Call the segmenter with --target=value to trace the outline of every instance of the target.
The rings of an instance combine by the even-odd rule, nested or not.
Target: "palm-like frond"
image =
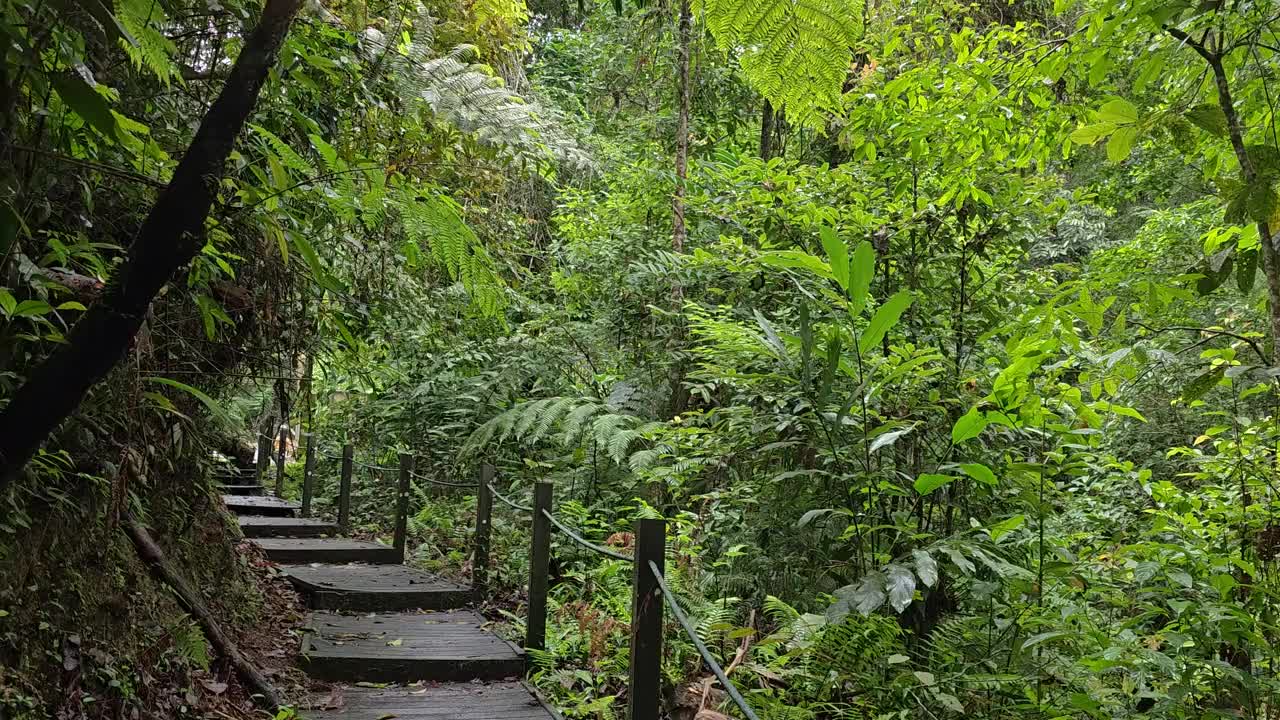
[[[721,49],[738,53],[741,65],[750,83],[777,107],[784,108],[793,121],[811,125],[818,124],[821,112],[836,107],[853,60],[853,52],[861,31],[861,2],[857,0],[702,0],[703,17]]]

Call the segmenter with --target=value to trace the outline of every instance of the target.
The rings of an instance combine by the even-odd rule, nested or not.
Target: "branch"
[[[1169,26],[1164,27],[1166,32],[1183,43],[1189,46],[1208,62],[1212,64],[1219,62],[1220,56],[1207,48],[1204,44],[1195,40],[1187,33],[1175,27]]]
[[[231,639],[226,635],[217,621],[188,582],[169,564],[160,548],[154,541],[146,529],[131,515],[127,513],[122,517],[124,529],[132,541],[139,556],[158,580],[172,589],[181,607],[196,619],[209,641],[220,654],[230,662],[237,674],[251,692],[254,701],[263,708],[274,712],[282,703],[281,699],[258,669],[245,658]]]
[[[1130,320],[1129,322],[1154,334],[1160,334],[1173,331],[1183,331],[1208,334],[1210,335],[1230,337],[1247,343],[1263,362],[1270,365],[1270,360],[1254,339],[1229,331],[1210,328],[1177,325],[1155,328],[1139,322]]]
[[[49,157],[61,162],[97,171],[150,186],[159,189],[163,189],[168,186],[162,181],[138,174],[132,171],[95,162],[76,158],[52,151],[16,145],[12,145],[12,149],[22,152]]]

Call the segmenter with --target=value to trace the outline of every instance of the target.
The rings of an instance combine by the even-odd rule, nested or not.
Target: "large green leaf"
[[[835,281],[845,290],[849,291],[849,259],[846,245],[833,228],[824,226],[820,230],[820,236],[823,247],[827,255],[830,268]]]
[[[886,568],[887,574],[887,585],[889,604],[900,614],[912,601],[916,586],[916,577],[906,566],[891,564]]]
[[[759,260],[762,264],[782,268],[805,269],[822,278],[831,280],[835,279],[833,272],[829,265],[820,258],[801,251],[788,250],[784,251],[770,251],[761,253]]]
[[[225,417],[226,412],[218,403],[205,393],[196,388],[176,380],[160,377],[148,377],[143,380],[163,384],[178,389],[189,394],[198,400],[214,415],[220,417]]]
[[[869,241],[864,240],[856,247],[851,264],[848,290],[850,301],[850,313],[855,317],[859,316],[865,308],[870,286],[874,273],[876,258],[875,250]]]
[[[919,476],[914,483],[914,489],[921,495],[927,495],[940,488],[956,480],[956,476],[930,473],[926,473]]]
[[[953,443],[958,444],[978,436],[987,426],[989,422],[984,413],[974,406],[966,414],[957,419],[953,426],[951,434]]]
[[[1215,136],[1226,137],[1228,133],[1228,125],[1226,117],[1219,105],[1210,103],[1205,103],[1192,108],[1186,113],[1186,118],[1195,125]]]
[[[118,123],[106,99],[80,74],[70,71],[66,71],[54,75],[50,78],[54,88],[65,105],[90,125],[109,138],[118,139],[121,133]]]
[[[1120,98],[1116,98],[1105,103],[1098,111],[1098,116],[1100,120],[1120,125],[1137,123],[1138,119],[1138,110],[1129,102]]]
[[[878,308],[859,339],[859,349],[860,353],[866,353],[878,345],[888,332],[899,320],[902,314],[912,304],[913,296],[909,291],[900,291]]]

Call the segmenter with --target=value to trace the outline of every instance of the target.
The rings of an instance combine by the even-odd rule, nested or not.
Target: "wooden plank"
[[[256,515],[282,517],[292,517],[300,506],[298,503],[268,496],[223,495],[223,500],[228,510],[239,515]]]
[[[318,609],[374,611],[406,610],[410,609],[443,610],[463,607],[471,601],[472,593],[470,589],[416,569],[398,565],[382,565],[378,566],[317,564],[288,566],[281,568],[297,588],[308,597],[310,607]]]
[[[253,541],[265,551],[268,559],[281,564],[342,563],[362,562],[376,564],[398,563],[398,557],[394,549],[379,543],[341,538],[261,538]]]
[[[334,536],[338,534],[338,528],[335,524],[312,518],[300,518],[257,516],[241,516],[238,521],[243,535],[248,538]]]
[[[247,496],[259,496],[263,495],[263,488],[258,485],[239,485],[223,484],[220,488],[222,494],[226,495]]]
[[[329,710],[303,711],[301,717],[310,720],[381,720],[392,717],[402,720],[561,720],[561,716],[552,710],[524,683],[502,682],[498,683],[460,683],[384,688],[345,688],[341,690],[342,707]],[[326,694],[316,697],[312,703],[323,707],[333,696]]]
[[[524,654],[519,648],[482,629],[485,620],[476,613],[467,611],[448,611],[433,613],[400,613],[361,615],[344,615],[328,612],[316,612],[310,619],[302,643],[303,664],[309,675],[320,679],[344,681],[389,682],[498,680],[522,675],[525,668]]]

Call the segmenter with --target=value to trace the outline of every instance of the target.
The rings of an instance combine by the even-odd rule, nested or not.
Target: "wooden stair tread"
[[[341,538],[260,538],[253,540],[265,553],[269,560],[283,564],[342,563],[363,562],[377,564],[395,564],[400,562],[399,553],[393,548],[380,543]]]
[[[471,600],[472,593],[470,588],[445,580],[425,572],[400,565],[314,564],[286,566],[282,569],[297,588],[308,595],[311,607],[321,609],[372,610],[397,610],[414,609],[441,610],[461,607]]]
[[[238,520],[244,537],[255,538],[280,537],[313,537],[323,535],[336,535],[340,528],[335,524],[314,518],[276,517],[261,516],[240,516]]]
[[[521,649],[483,629],[484,619],[473,611],[454,611],[428,613],[386,613],[363,615],[345,615],[329,612],[316,612],[310,617],[302,646],[305,667],[310,675],[323,679],[380,682],[495,680],[518,676],[524,673],[524,655]]]
[[[301,507],[300,503],[281,499],[273,496],[223,495],[223,501],[228,509],[239,515],[293,516]]]
[[[302,717],[314,720],[381,720],[392,716],[405,720],[558,720],[559,716],[547,708],[527,686],[518,682],[496,683],[453,683],[436,685],[383,688],[346,688],[342,690],[342,708],[304,712]],[[329,696],[317,698],[318,703],[328,702]]]

